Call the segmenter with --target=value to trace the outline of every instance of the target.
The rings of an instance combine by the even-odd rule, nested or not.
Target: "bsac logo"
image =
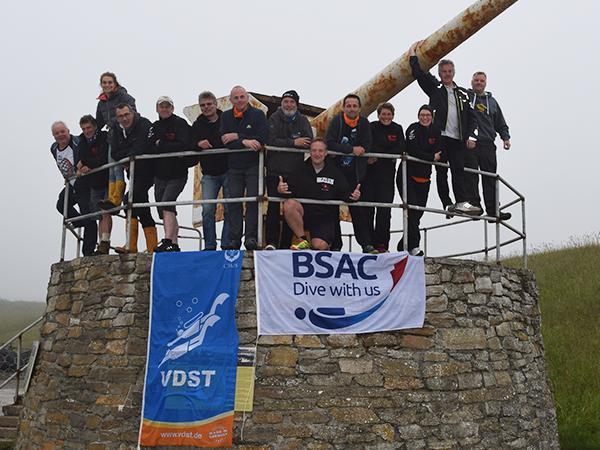
[[[355,264],[349,254],[342,254],[336,267],[330,260],[332,254],[328,252],[322,252],[316,253],[315,258],[310,252],[296,252],[292,254],[293,276],[297,278],[309,277],[324,278],[341,278],[345,273],[355,280],[377,280],[377,275],[368,272],[366,266],[367,262],[377,260],[377,255],[364,255]],[[302,320],[307,319],[313,325],[320,328],[330,330],[344,328],[354,325],[368,318],[383,306],[404,274],[408,260],[408,255],[394,264],[392,269],[389,273],[392,279],[392,285],[387,295],[373,306],[363,311],[351,315],[347,314],[345,308],[337,306],[313,308],[307,312],[301,307],[296,308],[294,312],[297,319]]]

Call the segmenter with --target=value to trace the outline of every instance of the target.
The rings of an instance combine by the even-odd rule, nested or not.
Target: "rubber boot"
[[[131,222],[131,233],[129,237],[129,250],[126,249],[126,246],[118,247],[115,248],[115,251],[120,254],[129,253],[137,253],[138,251],[137,245],[138,237],[138,220],[132,217]]]
[[[123,196],[125,192],[126,186],[125,182],[122,180],[118,180],[114,182],[114,188],[111,195],[109,191],[109,200],[115,207],[120,206],[123,200]]]
[[[109,180],[108,186],[108,190],[106,198],[98,202],[99,207],[104,210],[108,210],[114,208],[115,206],[111,201],[114,195],[115,187],[116,187],[115,182],[110,182]]]
[[[144,227],[143,229],[146,241],[147,248],[147,252],[150,254],[154,253],[154,251],[158,244],[157,231],[156,227]]]

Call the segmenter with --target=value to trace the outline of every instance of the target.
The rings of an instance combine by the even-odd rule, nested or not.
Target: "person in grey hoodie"
[[[509,128],[505,120],[501,109],[498,103],[491,93],[486,91],[487,77],[484,72],[479,71],[474,73],[471,82],[472,89],[468,89],[469,101],[476,113],[478,129],[478,137],[475,149],[467,153],[465,160],[465,167],[495,173],[497,169],[496,147],[494,143],[497,133],[503,141],[503,148],[509,151],[511,145],[510,140]],[[497,203],[495,185],[495,179],[488,176],[482,176],[483,196],[487,215],[497,217],[502,220],[507,220],[511,218],[511,213],[497,211]],[[465,173],[465,189],[470,202],[475,205],[480,206],[481,199],[479,195],[479,174]]]
[[[304,159],[303,149],[308,150],[313,137],[312,129],[307,118],[298,111],[299,95],[295,90],[288,90],[281,96],[281,106],[270,117],[268,121],[269,127],[269,135],[268,144],[272,146],[298,149],[298,152],[268,151],[267,156],[267,172],[266,183],[268,196],[279,196],[277,191],[280,175],[286,180]],[[269,202],[266,221],[266,250],[273,250],[277,248],[289,248],[291,244],[292,233],[285,221],[280,221],[280,202]]]

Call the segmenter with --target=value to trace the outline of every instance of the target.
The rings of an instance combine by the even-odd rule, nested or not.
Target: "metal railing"
[[[403,186],[400,203],[367,202],[363,201],[353,202],[351,206],[366,207],[381,207],[402,209],[402,229],[389,231],[393,233],[403,232],[408,226],[408,209],[446,216],[455,216],[465,218],[455,222],[420,228],[424,236],[424,254],[428,256],[428,232],[434,230],[469,222],[481,220],[484,226],[484,244],[483,248],[441,256],[439,257],[455,257],[473,255],[482,253],[487,261],[491,251],[495,251],[495,261],[500,261],[501,247],[522,240],[522,250],[523,266],[527,268],[527,237],[526,230],[525,197],[498,174],[469,168],[464,168],[466,172],[494,178],[496,194],[496,217],[484,215],[480,216],[470,216],[453,211],[408,204],[407,197],[407,161],[449,168],[449,164],[418,159],[407,154],[397,155],[378,153],[365,153],[362,157],[375,157],[379,159],[399,159]],[[267,198],[264,194],[264,151],[258,151],[258,196],[214,199],[183,200],[164,202],[156,202],[134,203],[133,189],[129,189],[127,203],[109,210],[81,215],[75,218],[67,218],[68,196],[69,189],[65,189],[63,217],[63,228],[61,244],[61,261],[64,260],[66,235],[67,228],[77,236],[79,242],[81,238],[73,229],[76,222],[89,218],[96,218],[104,214],[124,211],[127,224],[126,236],[130,235],[133,208],[146,207],[200,205],[213,203],[270,202],[282,202],[288,198],[272,196]],[[256,152],[250,149],[242,149],[234,150],[222,148],[218,149],[159,154],[148,154],[133,156],[94,169],[80,176],[86,176],[120,164],[127,164],[129,168],[129,183],[132,187],[135,179],[135,161],[144,160],[192,156],[201,156],[237,152]],[[521,231],[498,218],[500,212],[518,203],[521,203]],[[329,200],[320,200],[296,198],[300,203],[338,205],[347,205],[345,201]],[[499,200],[501,184],[517,197],[502,205]],[[260,246],[263,241],[263,219],[262,208],[258,208],[258,241]],[[302,149],[265,146],[266,151],[283,152],[310,152]],[[488,223],[495,223],[495,245],[489,246]],[[504,241],[499,238],[502,226],[517,236]],[[328,151],[329,156],[349,156],[341,152]],[[201,234],[197,228],[179,226],[180,228],[197,231],[201,242]],[[352,250],[352,234],[343,234],[349,238],[349,246]],[[408,250],[408,239],[403,239],[404,251]],[[69,181],[78,177],[65,180],[65,188]]]
[[[30,355],[28,362],[22,366],[21,363],[21,356],[23,345],[23,335],[33,328],[43,320],[44,316],[41,316],[30,324],[18,332],[17,334],[0,346],[0,351],[6,349],[16,340],[16,368],[4,381],[0,382],[0,389],[4,388],[6,385],[14,379],[16,381],[14,402],[17,403],[19,399],[19,392],[21,377],[21,373],[28,369],[28,367],[34,363],[33,359],[34,355]]]

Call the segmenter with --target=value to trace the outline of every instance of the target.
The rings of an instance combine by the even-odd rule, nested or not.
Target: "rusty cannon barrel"
[[[427,71],[442,58],[458,46],[518,0],[479,0],[470,6],[424,40],[418,48],[417,53],[422,68]],[[389,100],[413,81],[407,53],[405,53],[386,67],[380,72],[353,92],[362,98],[362,114],[367,115],[376,110],[378,104]],[[318,136],[324,136],[329,121],[342,109],[342,98],[310,121],[315,130]]]

